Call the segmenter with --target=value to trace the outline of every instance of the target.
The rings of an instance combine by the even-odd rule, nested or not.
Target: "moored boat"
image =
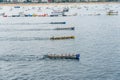
[[[118,11],[110,10],[111,11],[107,12],[107,15],[118,15]]]

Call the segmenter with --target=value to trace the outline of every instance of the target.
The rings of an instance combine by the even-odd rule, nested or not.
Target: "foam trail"
[[[30,41],[37,40],[35,41],[45,40],[49,40],[51,38],[47,38],[35,37],[0,37],[0,41]]]
[[[0,32],[7,32],[20,31],[42,31],[55,30],[74,30],[74,27],[68,27],[66,28],[52,28],[54,29],[47,28],[41,29],[43,28],[39,29],[0,29]]]
[[[34,25],[47,24],[66,24],[66,22],[50,22],[46,23],[48,22],[44,23],[26,23],[22,22],[24,23],[0,23],[0,25]]]
[[[3,55],[1,56],[0,57],[0,61],[36,61],[43,60],[43,56],[39,55]]]
[[[0,32],[7,32],[20,31],[43,31],[41,30],[45,31],[46,30],[46,31],[49,30],[53,30],[55,29],[0,29]]]

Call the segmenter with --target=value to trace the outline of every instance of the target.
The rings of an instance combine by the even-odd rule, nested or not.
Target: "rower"
[[[76,59],[78,59],[79,61],[80,55],[81,54],[76,54]]]

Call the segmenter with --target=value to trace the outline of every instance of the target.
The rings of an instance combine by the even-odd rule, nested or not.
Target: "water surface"
[[[41,18],[43,17],[36,18],[38,17],[32,18],[1,18],[0,21],[0,75],[0,80],[119,80],[120,78],[120,68],[119,70],[120,64],[120,31],[120,26],[119,20],[120,22],[120,16],[77,16],[75,17],[47,17]],[[71,53],[80,53],[81,55],[80,61],[74,60],[59,60],[41,59],[43,55],[47,54],[51,54],[52,53],[58,54]],[[69,35],[74,35],[76,38],[73,40],[59,40],[53,41],[49,40],[50,37],[55,36],[67,36]],[[52,29],[58,27],[72,27],[74,26],[75,27],[75,31],[69,31],[61,30],[63,31],[49,30],[43,30],[46,29]],[[65,21],[68,23],[66,24],[34,24],[37,23],[47,23],[52,21]],[[34,23],[31,25],[32,24],[20,25],[7,25],[6,23],[24,23]]]

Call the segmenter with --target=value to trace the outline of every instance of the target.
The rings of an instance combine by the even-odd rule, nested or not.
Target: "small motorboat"
[[[80,58],[80,54],[48,54],[46,55],[43,56],[44,60],[45,58],[54,59],[75,59],[79,60]]]
[[[70,36],[58,37],[54,37],[54,36],[49,39],[51,40],[57,40],[70,39],[75,39],[75,36]]]

